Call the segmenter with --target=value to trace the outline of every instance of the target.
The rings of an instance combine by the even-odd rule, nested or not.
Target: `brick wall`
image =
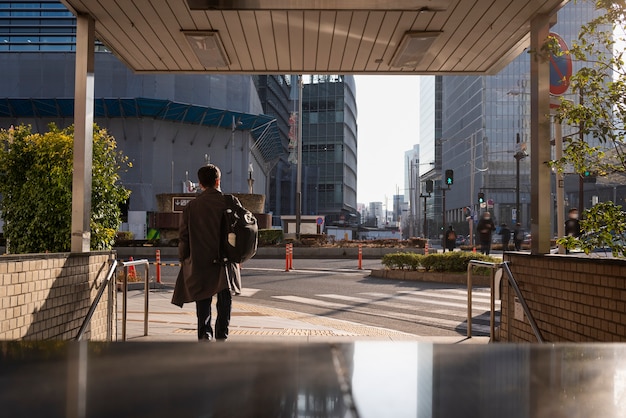
[[[626,260],[599,257],[551,255],[507,254],[504,259],[510,261],[510,267],[524,297],[545,341],[550,342],[603,342],[626,341]],[[500,340],[511,342],[533,342],[537,341],[526,317],[521,312],[521,305],[515,301],[514,292],[503,276],[503,283]]]
[[[94,252],[83,254],[57,253],[45,254],[7,255],[0,257],[0,340],[69,340],[76,337],[90,306],[106,276],[109,268],[109,259],[113,256],[108,252]],[[114,314],[116,309],[115,285],[114,281],[104,293],[83,339],[100,340],[112,340],[116,333]]]

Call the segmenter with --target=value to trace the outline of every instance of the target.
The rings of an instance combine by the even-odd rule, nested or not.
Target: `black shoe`
[[[211,342],[213,339],[214,338],[210,335],[207,334],[197,340],[200,342]]]
[[[216,342],[225,342],[227,341],[227,337],[223,337],[225,338],[216,338]]]

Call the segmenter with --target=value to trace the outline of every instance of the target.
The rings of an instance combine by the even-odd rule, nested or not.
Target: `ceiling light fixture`
[[[227,55],[220,38],[218,31],[182,31],[201,64],[206,68],[221,67],[226,67],[231,64]]]
[[[391,61],[390,66],[399,68],[404,67],[413,68],[417,66],[437,37],[442,33],[441,31],[423,32],[416,32],[410,31],[405,33]]]

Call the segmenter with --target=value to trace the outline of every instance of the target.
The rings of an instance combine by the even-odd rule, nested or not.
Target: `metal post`
[[[91,207],[92,177],[93,131],[94,109],[94,62],[95,22],[91,16],[79,14],[77,17],[76,36],[74,114],[74,127],[72,194],[71,245],[71,252],[90,252],[90,229]]]
[[[549,115],[550,111],[550,98],[549,94],[550,86],[550,60],[540,52],[544,43],[548,37],[551,21],[551,16],[544,14],[540,14],[532,18],[530,36],[531,40],[530,49],[536,52],[531,56],[530,68],[531,76],[531,214],[531,232],[532,236],[531,249],[531,254],[546,254],[550,252],[550,215],[552,202],[550,198],[551,186],[551,170],[545,162],[551,160],[551,152],[549,140],[551,132]]]
[[[581,217],[585,207],[584,200],[584,179],[582,173],[579,176],[579,190],[578,213]],[[579,125],[579,139],[582,143],[584,140],[584,135],[583,133],[584,123],[581,121]],[[582,108],[583,105],[583,94],[582,90],[579,94],[579,103]]]
[[[431,196],[430,195],[429,193],[429,195],[425,195],[421,196],[424,200],[424,211],[423,215],[424,217],[423,224],[423,228],[424,238],[428,238],[427,218],[426,216],[427,210],[427,203],[426,199]]]
[[[296,238],[300,240],[302,201],[301,197],[302,195],[302,169],[303,165],[302,156],[302,125],[303,93],[303,75],[300,75],[299,78],[298,123],[297,146],[297,164],[296,187]]]
[[[467,272],[467,307],[467,339],[472,337],[472,279],[472,271],[473,267],[469,264]]]
[[[557,222],[557,237],[563,237],[564,235],[565,224],[564,203],[564,176],[562,172],[558,171],[556,173],[556,198],[557,216],[556,215]],[[558,161],[562,156],[563,151],[562,142],[562,125],[555,120],[555,157]],[[558,248],[559,254],[565,254],[565,248],[561,245]]]

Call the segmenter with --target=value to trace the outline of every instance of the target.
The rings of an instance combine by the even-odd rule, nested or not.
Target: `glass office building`
[[[420,81],[420,122],[419,143],[420,155],[418,168],[419,180],[416,203],[420,207],[416,211],[418,220],[417,227],[418,235],[430,238],[438,238],[442,232],[442,206],[443,202],[442,179],[442,143],[441,139],[442,131],[442,76],[421,76]],[[433,181],[433,189],[432,193],[427,193],[425,186],[427,181]]]
[[[356,119],[357,115],[354,77],[350,75],[318,75],[304,78],[303,97],[303,132],[302,136],[303,146],[302,152],[303,160],[303,214],[326,215],[326,224],[357,223],[356,197],[357,183],[357,128]]]
[[[495,76],[443,76],[442,92],[443,96],[442,152],[441,169],[454,169],[454,184],[446,196],[446,212],[448,223],[459,225],[465,223],[466,207],[472,208],[476,214],[489,209],[494,215],[497,223],[505,222],[509,224],[520,221],[525,229],[530,227],[530,174],[529,157],[519,160],[519,175],[515,156],[518,152],[530,154],[530,54],[523,53]],[[558,12],[558,22],[550,31],[557,33],[569,44],[577,38],[581,25],[592,19],[597,13],[590,2],[570,2]],[[486,201],[484,207],[478,206],[478,193],[483,193]],[[574,63],[574,73],[581,66]],[[519,213],[516,211],[519,190]],[[568,135],[567,126],[562,135]]]

